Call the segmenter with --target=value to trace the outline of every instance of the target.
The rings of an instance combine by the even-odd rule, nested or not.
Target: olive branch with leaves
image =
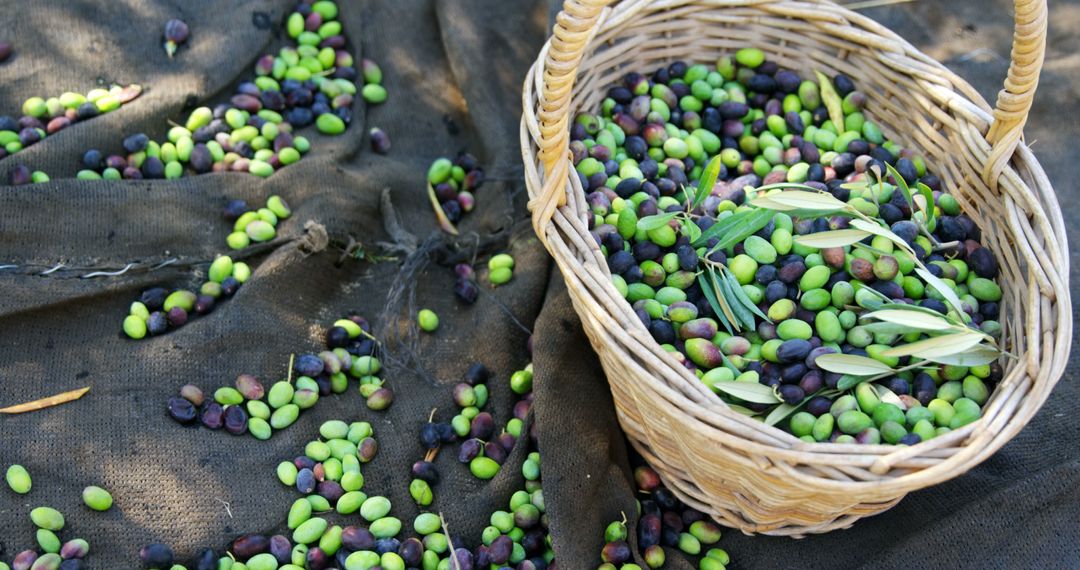
[[[803,219],[834,215],[850,218],[848,228],[795,236],[794,243],[815,248],[859,247],[879,255],[892,254],[862,243],[868,237],[884,237],[913,260],[916,274],[943,297],[948,309],[945,314],[926,307],[895,302],[871,287],[858,283],[857,288],[871,292],[878,302],[861,318],[877,321],[863,326],[871,333],[902,335],[917,333],[927,338],[885,349],[883,357],[911,357],[916,361],[898,369],[875,359],[858,355],[834,353],[818,356],[814,363],[825,371],[841,374],[837,387],[810,394],[799,404],[785,404],[775,388],[751,382],[723,381],[713,383],[715,389],[746,402],[775,405],[763,421],[772,426],[799,409],[814,396],[842,393],[864,383],[884,379],[906,371],[931,368],[938,365],[975,366],[991,363],[1008,354],[999,348],[994,337],[970,325],[971,320],[954,290],[927,269],[912,246],[886,226],[829,193],[804,184],[780,183],[747,189],[747,207],[733,211],[703,231],[694,220],[695,213],[711,193],[722,164],[716,156],[705,167],[696,189],[684,188],[686,210],[643,217],[635,223],[638,230],[656,230],[676,220],[694,248],[705,247],[713,239],[717,240],[699,260],[701,268],[696,275],[705,297],[720,323],[732,334],[757,328],[755,317],[771,322],[749,297],[727,265],[710,259],[711,254],[737,244],[763,229],[778,212]],[[932,190],[920,181],[914,191],[891,165],[885,165],[908,205],[920,233],[930,238],[934,251],[954,247],[956,243],[941,244],[931,235],[936,223]],[[892,400],[897,397],[882,386],[871,385],[880,397]],[[870,182],[846,183],[846,189],[870,189]],[[735,411],[758,417],[762,414],[734,404]],[[723,364],[737,376],[741,372],[723,355]],[[874,169],[880,191],[884,184],[880,171]],[[864,307],[854,306],[852,310],[865,311]]]

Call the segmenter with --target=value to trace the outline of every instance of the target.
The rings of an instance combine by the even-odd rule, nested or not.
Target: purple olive
[[[468,305],[472,305],[476,302],[479,295],[479,290],[477,286],[473,281],[466,279],[459,279],[454,286],[454,293],[459,300]]]
[[[188,319],[188,315],[187,311],[180,307],[174,307],[168,311],[166,315],[167,320],[170,326],[175,327],[180,327],[187,323]]]
[[[352,551],[367,550],[372,550],[375,545],[375,538],[369,530],[363,527],[350,526],[343,528],[341,539],[343,547]]]
[[[439,473],[433,462],[422,460],[414,463],[411,470],[413,477],[427,482],[433,485],[438,483],[440,479]]]
[[[330,556],[319,547],[313,547],[307,551],[305,559],[305,568],[312,570],[325,570],[330,567],[332,560]]]
[[[32,172],[25,164],[17,164],[10,169],[8,174],[9,184],[16,186],[28,184],[32,181]]]
[[[491,563],[498,565],[503,565],[508,561],[512,553],[514,542],[508,535],[501,535],[489,545],[488,552]]]
[[[292,546],[288,538],[282,535],[275,535],[270,538],[268,550],[280,564],[285,564],[291,561],[291,552]]]
[[[639,548],[647,548],[660,543],[662,528],[661,520],[658,515],[649,513],[642,516],[638,525],[638,544]]]
[[[232,544],[230,550],[236,557],[242,560],[246,560],[254,556],[268,551],[270,547],[270,539],[263,535],[253,534],[249,534],[237,538]]]
[[[400,544],[397,553],[403,560],[408,568],[418,568],[422,566],[424,548],[423,543],[417,538],[413,537],[405,540]]]
[[[230,406],[225,409],[224,416],[224,426],[227,431],[234,435],[241,435],[247,432],[247,428],[248,418],[247,414],[241,406]]]
[[[378,450],[378,442],[372,437],[366,437],[358,445],[358,449],[357,453],[358,457],[362,463],[370,462],[375,456]]]
[[[466,464],[470,463],[475,458],[479,455],[483,447],[483,443],[477,439],[470,439],[463,442],[459,449],[458,456],[459,462]]]
[[[319,482],[316,488],[316,493],[321,496],[327,499],[332,505],[336,503],[345,492],[340,484],[331,480],[326,480]]]
[[[178,46],[186,42],[189,36],[189,28],[187,24],[181,20],[177,19],[172,19],[166,22],[164,30],[165,44],[165,49],[169,58],[172,58]]]
[[[37,552],[30,550],[25,550],[16,555],[12,563],[13,570],[29,570],[38,557]]]
[[[173,563],[173,552],[168,546],[160,543],[152,543],[141,548],[139,555],[142,562],[151,567],[170,567]]]
[[[609,543],[604,546],[601,555],[603,561],[617,566],[629,562],[632,558],[632,554],[629,545],[624,541],[617,541]]]
[[[470,437],[482,440],[488,440],[494,435],[495,423],[493,417],[488,412],[481,412],[472,419],[470,430]]]
[[[224,409],[219,403],[211,401],[206,403],[201,407],[199,419],[202,425],[210,429],[220,429],[224,424]]]
[[[313,470],[308,468],[304,468],[299,471],[297,476],[296,483],[297,490],[305,494],[309,494],[315,491],[318,483]]]
[[[294,369],[299,375],[315,378],[323,372],[324,368],[324,364],[322,360],[318,355],[312,354],[304,354],[297,357],[294,365]]]
[[[196,419],[196,411],[191,402],[186,399],[179,397],[174,397],[169,399],[167,408],[170,416],[179,423],[184,424],[190,424]]]
[[[372,149],[375,153],[384,155],[388,153],[391,147],[391,142],[389,136],[381,129],[375,127],[370,130],[371,145]]]
[[[501,465],[506,461],[508,454],[504,448],[496,441],[489,441],[484,446],[484,455]]]
[[[216,305],[216,301],[214,298],[207,295],[201,295],[197,297],[194,307],[194,311],[196,314],[203,315],[210,313]]]

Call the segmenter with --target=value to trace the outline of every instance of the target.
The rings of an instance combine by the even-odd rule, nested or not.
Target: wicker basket
[[[889,509],[909,492],[959,476],[993,454],[1020,430],[1044,402],[1066,366],[1072,338],[1066,235],[1058,203],[1046,175],[1021,137],[1045,52],[1046,0],[1016,0],[1016,30],[1008,79],[993,110],[969,84],[876,22],[824,0],[624,0],[611,7],[611,0],[567,0],[550,39],[526,78],[523,96],[522,149],[535,229],[560,268],[587,333],[604,366],[622,426],[631,441],[681,499],[724,524],[751,533],[796,536],[850,526],[857,519]],[[1001,266],[1002,318],[1006,346],[1020,358],[1005,362],[1006,372],[976,423],[914,446],[808,443],[733,411],[657,345],[611,282],[604,256],[589,233],[587,205],[568,153],[569,119],[578,109],[597,110],[607,88],[629,70],[646,72],[671,61],[706,62],[745,46],[755,46],[786,68],[848,74],[870,98],[866,109],[893,139],[926,155],[928,165],[983,230],[984,244],[996,253]]]

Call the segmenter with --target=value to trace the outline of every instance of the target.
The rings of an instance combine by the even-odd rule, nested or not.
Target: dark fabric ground
[[[22,498],[0,490],[0,560],[32,544],[28,508],[48,503],[69,515],[64,537],[82,536],[92,543],[91,568],[131,568],[139,546],[155,539],[173,544],[183,557],[206,545],[221,549],[238,533],[279,531],[295,493],[275,482],[273,465],[297,454],[325,419],[372,420],[381,446],[380,456],[365,468],[366,492],[391,496],[398,516],[409,522],[416,513],[407,492],[408,466],[422,455],[415,431],[435,406],[450,417],[449,387],[474,359],[496,371],[491,408],[500,424],[510,416],[509,373],[527,363],[525,327],[534,329],[537,400],[535,414],[544,460],[544,489],[560,568],[578,570],[596,566],[604,524],[634,510],[626,447],[618,431],[606,382],[556,275],[526,220],[518,141],[521,80],[547,34],[553,1],[342,2],[342,19],[355,51],[382,64],[391,100],[366,112],[359,103],[348,134],[332,139],[309,132],[314,152],[268,179],[222,173],[173,181],[108,183],[71,180],[87,147],[117,150],[124,135],[141,130],[159,138],[194,105],[217,102],[250,71],[256,56],[280,46],[279,23],[292,5],[288,0],[250,0],[223,4],[201,0],[8,2],[0,13],[0,30],[18,54],[0,69],[0,112],[15,113],[25,97],[88,90],[100,82],[141,83],[149,91],[124,109],[79,125],[0,163],[0,175],[18,161],[51,174],[54,183],[0,191],[0,263],[20,266],[0,272],[0,406],[91,384],[92,391],[78,404],[0,420],[0,466],[21,462],[34,474],[34,492]],[[1080,413],[1075,370],[1071,370],[1028,429],[982,466],[953,482],[913,494],[888,513],[858,523],[851,529],[799,541],[728,534],[721,542],[740,568],[1080,568],[1080,437],[1071,419]],[[389,413],[368,412],[356,391],[325,399],[269,442],[177,426],[164,416],[164,401],[186,382],[213,389],[248,371],[270,382],[284,374],[289,353],[320,347],[322,327],[351,309],[376,319],[376,332],[390,340],[396,359],[383,374],[399,395]],[[250,254],[256,276],[216,312],[164,337],[132,343],[118,335],[128,305],[145,286],[198,286],[213,255],[223,251],[226,226],[218,214],[227,197],[255,203],[276,192],[295,209],[274,248]],[[868,12],[962,74],[992,101],[1007,67],[1010,3],[1001,0],[954,3],[921,2]],[[1072,141],[1080,132],[1076,109],[1080,2],[1053,2],[1049,57],[1027,134],[1060,194],[1070,228],[1080,222]],[[423,189],[423,173],[432,159],[465,149],[479,156],[490,176],[457,244],[442,243],[410,258],[403,276],[400,261],[337,263],[351,236],[372,252],[389,239],[378,204],[385,187],[407,230],[422,241],[436,229]],[[436,503],[457,533],[475,538],[492,510],[503,507],[521,478],[512,468],[481,485],[446,452],[437,459],[445,479],[436,487]],[[483,293],[478,305],[465,309],[451,298],[452,272],[438,263],[508,249],[518,261],[512,284]],[[416,305],[434,308],[443,320],[439,332],[399,345],[396,334]],[[171,62],[159,45],[161,24],[176,15],[190,23],[193,37]],[[79,490],[92,483],[113,490],[117,506],[106,514],[91,513],[79,502]],[[372,125],[385,129],[394,141],[389,157],[371,154],[365,134]],[[89,269],[119,269],[130,261],[141,265],[123,277],[79,279]],[[175,257],[176,264],[150,273],[145,268]],[[44,277],[35,275],[61,262],[69,268]],[[694,567],[671,553],[669,568]]]

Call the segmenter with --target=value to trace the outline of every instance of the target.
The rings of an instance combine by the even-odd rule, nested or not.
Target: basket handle
[[[1044,59],[1047,36],[1048,9],[1046,0],[1015,0],[1015,24],[1010,66],[1003,90],[999,92],[993,114],[994,119],[986,136],[988,142],[993,146],[983,172],[983,179],[992,188],[996,189],[998,177],[1007,166],[1023,136],[1023,131],[1032,105]]]
[[[544,183],[540,193],[528,203],[536,233],[542,239],[547,239],[544,227],[551,219],[557,207],[566,204],[565,185],[570,161],[565,159],[569,151],[569,119],[573,88],[581,59],[602,12],[614,0],[565,0],[563,8],[558,14],[544,63],[543,86],[539,93],[539,107],[538,114],[540,129],[539,155],[545,169]]]
[[[569,161],[561,160],[569,151],[569,120],[573,86],[582,57],[603,10],[615,0],[565,0],[563,8],[556,17],[556,22],[545,59],[542,88],[539,94],[540,158],[545,168],[544,185],[539,194],[529,202],[537,235],[545,239],[544,227],[554,214],[556,208],[566,202],[566,179]],[[992,148],[983,172],[984,181],[992,188],[996,188],[999,175],[1006,168],[1023,136],[1023,131],[1034,97],[1045,54],[1047,31],[1047,0],[1015,0],[1014,32],[1010,68],[1003,88],[999,93],[993,113],[993,120],[986,137]]]

